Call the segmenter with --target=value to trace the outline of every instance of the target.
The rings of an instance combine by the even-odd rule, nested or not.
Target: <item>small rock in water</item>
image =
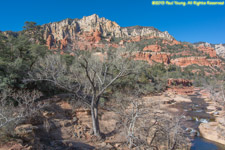
[[[219,112],[215,112],[212,114],[216,115],[219,115]]]
[[[197,117],[193,117],[193,121],[194,119],[197,123],[199,120]]]
[[[194,112],[202,112],[204,110],[197,110]]]
[[[200,134],[197,130],[193,129],[191,129],[190,136],[195,137],[195,136],[199,136]]]
[[[190,132],[193,130],[190,128],[186,128],[185,131]]]
[[[207,123],[210,122],[206,119],[200,119],[199,121],[202,123]]]

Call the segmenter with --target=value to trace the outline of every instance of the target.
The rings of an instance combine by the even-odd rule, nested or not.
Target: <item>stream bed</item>
[[[189,95],[189,98],[190,96],[192,102],[183,102],[175,104],[175,108],[177,108],[181,114],[182,115],[183,115],[185,119],[182,125],[185,129],[186,127],[186,131],[189,131],[191,136],[192,136],[192,145],[191,150],[225,150],[225,145],[220,144],[212,141],[207,140],[201,137],[198,127],[200,124],[201,123],[205,123],[216,120],[215,119],[214,116],[207,113],[208,110],[207,109],[208,104],[205,102],[203,98],[200,98],[201,95],[200,95],[198,91],[197,91],[195,95]]]

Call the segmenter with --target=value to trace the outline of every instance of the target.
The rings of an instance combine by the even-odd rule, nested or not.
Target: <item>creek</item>
[[[184,116],[185,119],[184,120],[182,125],[186,130],[188,132],[192,142],[192,145],[191,150],[225,150],[225,145],[220,144],[212,141],[207,140],[202,137],[201,136],[199,132],[198,125],[199,127],[200,123],[205,123],[216,120],[215,119],[214,116],[206,112],[208,111],[207,108],[208,104],[206,103],[199,93],[199,91],[196,91],[196,94],[192,95],[189,95],[190,98],[192,102],[183,102],[175,104],[175,107],[179,110],[180,114]]]

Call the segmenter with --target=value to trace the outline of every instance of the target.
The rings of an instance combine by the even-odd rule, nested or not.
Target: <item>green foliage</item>
[[[194,75],[194,73],[192,73],[192,69],[188,68],[187,67],[182,69],[179,67],[175,65],[169,65],[168,68],[168,78],[176,78],[174,79],[178,78],[191,79],[192,79]]]
[[[165,66],[162,64],[158,64],[151,66],[145,62],[139,61],[135,61],[135,65],[134,72],[128,76],[125,77],[118,80],[115,84],[114,88],[119,89],[119,91],[124,91],[124,92],[128,91],[137,90],[141,93],[144,94],[159,92],[165,90],[166,88],[167,81],[166,72]],[[112,89],[112,91],[117,91],[113,89]]]
[[[32,67],[33,63],[34,64],[38,57],[42,57],[47,53],[47,49],[45,46],[36,44],[32,42],[28,36],[24,35],[20,35],[16,37],[11,36],[7,37],[2,34],[0,34],[0,54],[1,52],[0,59],[0,89],[2,89],[8,86],[20,88],[24,86],[22,82],[23,78],[25,78],[27,73]]]
[[[204,72],[200,72],[199,74],[195,74],[193,73],[191,68],[181,68],[175,65],[171,65],[167,66],[164,65],[159,63],[151,66],[145,62],[140,61],[136,61],[136,66],[135,70],[136,70],[135,74],[133,74],[125,78],[122,78],[115,83],[116,84],[115,88],[118,88],[123,91],[123,90],[127,91],[132,90],[138,90],[143,94],[160,92],[166,90],[168,78],[172,78],[177,79],[181,78],[193,80],[193,79],[196,80],[195,85],[201,86],[200,82],[206,82],[201,79],[205,77]],[[115,90],[111,89],[110,94],[112,94]]]
[[[42,34],[43,36],[43,30],[41,26],[34,22],[30,22],[26,21],[24,26],[23,27],[24,30],[21,33],[21,35],[25,35],[29,37],[29,39],[33,41],[34,42],[41,44],[45,44],[45,39],[44,41]]]
[[[122,40],[122,38],[112,37],[111,40],[111,42],[118,43]]]
[[[37,26],[37,23],[33,22],[26,21],[24,24],[23,29],[26,30],[32,30],[36,28],[40,28],[40,26]]]
[[[68,54],[64,54],[63,56],[62,54],[62,59],[66,62],[67,66],[71,66],[73,62],[74,58],[75,57]]]
[[[44,57],[47,53],[47,49],[44,45],[45,43],[42,36],[43,32],[42,27],[34,22],[25,22],[24,29],[21,33],[20,31],[15,37],[12,33],[7,37],[0,33],[0,90],[7,86],[16,87],[20,88],[24,86],[22,80],[27,77],[27,72],[29,72],[32,68],[35,63],[39,58]],[[196,85],[200,86],[202,82],[206,82],[201,78],[205,78],[205,72],[212,72],[213,70],[208,67],[204,67],[196,65],[192,65],[185,68],[181,68],[174,65],[170,65],[166,66],[163,64],[155,63],[157,64],[151,66],[145,62],[141,61],[133,61],[134,65],[133,72],[127,76],[123,77],[116,81],[112,87],[106,90],[104,94],[109,95],[118,90],[117,88],[121,90],[132,90],[136,89],[140,90],[143,94],[150,93],[159,92],[165,90],[167,87],[167,82],[168,78],[179,78],[192,79],[196,80]],[[185,43],[174,45],[166,45],[162,43],[163,39],[157,38],[151,39],[143,39],[138,42],[132,42],[134,47],[135,47],[136,51],[141,50],[148,45],[156,44],[156,43],[162,47],[162,51],[174,53],[185,51],[190,51],[191,55],[196,56],[203,55],[203,52],[199,51],[190,44],[189,43]],[[92,52],[107,52],[107,56],[110,56],[108,61],[113,62],[113,60],[109,60],[115,58],[115,53],[114,55],[115,48],[108,48],[110,47],[102,49],[96,49],[91,52],[85,51],[77,51],[75,52],[77,56],[84,56],[88,58],[92,57]],[[69,70],[76,60],[75,61],[75,57],[68,54],[63,54],[65,55],[60,56],[60,61],[65,62],[67,70]],[[47,84],[43,82],[39,82],[34,85],[31,85],[37,87],[46,91],[53,91],[53,93],[58,92],[57,88],[50,84]],[[116,67],[110,67],[109,71],[111,76],[115,76],[120,71]],[[123,38],[116,38],[112,38],[112,42],[119,43]],[[184,57],[188,57],[190,56],[175,55],[171,58]],[[197,74],[192,72],[194,69],[199,70]],[[221,71],[220,68],[215,67],[217,71]],[[222,75],[217,78],[224,79]],[[105,63],[105,65],[111,65],[106,63]],[[205,53],[204,56],[208,56]],[[80,70],[82,74],[83,70]],[[95,65],[98,66],[97,62]],[[187,47],[183,45],[187,45]]]

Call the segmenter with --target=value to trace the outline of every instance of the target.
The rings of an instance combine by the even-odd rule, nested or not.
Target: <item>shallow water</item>
[[[189,97],[191,98],[192,102],[190,103],[184,103],[186,102],[176,104],[176,106],[175,107],[179,109],[181,113],[185,115],[185,117],[189,117],[191,119],[188,119],[183,122],[183,126],[186,128],[191,128],[196,130],[197,131],[198,131],[198,127],[200,123],[204,122],[208,122],[212,120],[214,120],[214,118],[213,116],[208,114],[207,111],[207,106],[208,106],[202,98],[199,98],[199,93],[195,94],[197,95],[190,95]],[[212,141],[210,141],[198,136],[194,136],[196,137],[192,140],[192,145],[191,150],[225,150],[225,145],[220,144]]]
[[[191,150],[225,150],[225,146],[222,145],[211,141],[209,141],[200,137],[194,137],[196,138],[192,141],[192,145]]]

